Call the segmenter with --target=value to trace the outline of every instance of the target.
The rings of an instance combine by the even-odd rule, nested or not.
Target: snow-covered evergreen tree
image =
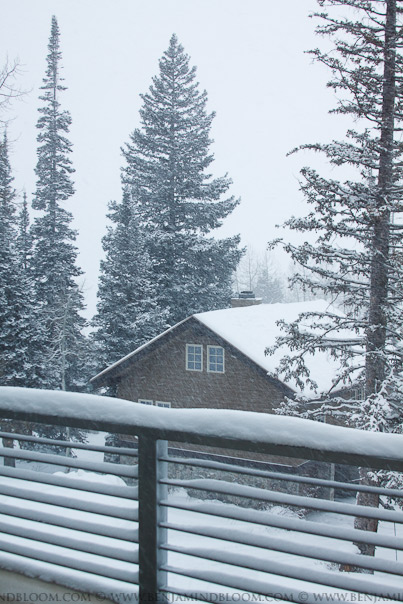
[[[16,274],[17,261],[14,244],[16,235],[15,214],[15,191],[12,186],[13,179],[9,161],[7,139],[5,135],[0,144],[0,384],[7,385],[14,382],[15,375],[16,361],[14,349],[14,343],[17,327],[15,322],[16,318],[14,306],[19,295]]]
[[[401,77],[403,65],[402,57],[395,49],[401,42],[401,30],[396,27],[396,15],[402,13],[395,0],[384,0],[375,3],[364,0],[318,0],[321,6],[338,7],[345,5],[346,17],[342,18],[323,12],[318,15],[323,23],[318,29],[319,33],[337,37],[337,54],[313,51],[314,57],[332,70],[333,78],[329,85],[345,94],[334,113],[350,114],[364,125],[361,131],[349,130],[345,140],[328,144],[309,144],[302,147],[324,153],[332,164],[339,166],[349,165],[357,169],[357,179],[344,182],[322,177],[313,169],[303,168],[302,191],[314,210],[305,218],[290,218],[286,224],[293,230],[318,233],[317,242],[299,245],[283,244],[302,271],[293,275],[294,280],[315,293],[322,292],[344,307],[344,314],[319,317],[323,326],[323,337],[312,338],[297,327],[304,321],[304,317],[288,328],[279,343],[295,342],[299,337],[301,346],[311,351],[315,348],[329,347],[348,360],[355,380],[359,369],[366,382],[366,395],[371,396],[379,392],[385,379],[400,368],[402,355],[402,265],[400,259],[401,240],[403,228],[400,218],[403,206],[402,172],[400,158],[403,147],[396,133],[403,116],[402,96],[396,95],[396,78]],[[350,339],[336,337],[341,330],[356,334]],[[360,368],[355,361],[362,364],[362,352],[365,356],[365,366]],[[349,7],[357,11],[350,14]]]
[[[30,219],[26,191],[23,194],[23,201],[21,209],[18,216],[18,224],[17,247],[19,262],[24,271],[28,274],[30,267],[30,261],[32,257],[32,247],[33,243],[32,239],[32,235],[30,227]]]
[[[148,92],[142,96],[143,105],[140,111],[141,127],[133,132],[123,152],[127,164],[123,171],[123,184],[129,187],[133,202],[136,206],[136,220],[143,233],[145,246],[152,265],[152,282],[156,287],[158,308],[167,313],[167,321],[172,324],[195,312],[225,307],[230,303],[232,274],[240,258],[239,237],[217,239],[210,235],[239,202],[232,197],[221,199],[227,192],[231,182],[227,177],[213,178],[208,170],[214,158],[210,151],[210,129],[214,114],[206,111],[207,93],[200,92],[196,77],[196,67],[189,67],[189,59],[174,34],[168,49],[159,62],[160,70]]]
[[[52,17],[51,32],[48,48],[46,75],[43,82],[41,99],[44,105],[39,109],[41,115],[37,124],[39,131],[37,139],[39,144],[37,152],[38,158],[36,169],[37,185],[32,208],[41,212],[35,219],[32,229],[34,243],[32,259],[32,270],[35,283],[35,298],[37,307],[40,344],[37,351],[38,385],[49,388],[73,390],[81,388],[82,377],[79,368],[84,342],[81,331],[85,323],[79,312],[83,309],[83,298],[75,279],[82,273],[76,264],[77,250],[75,246],[76,233],[71,228],[72,215],[61,206],[75,193],[71,177],[73,170],[70,158],[72,146],[67,136],[71,122],[70,114],[61,108],[59,100],[60,93],[65,90],[60,72],[61,53],[59,43],[60,34],[56,18]]]
[[[365,386],[364,401],[353,396],[348,400],[329,400],[324,403],[347,414],[360,427],[379,430],[401,430],[401,404],[396,405],[396,393],[401,391],[403,293],[402,286],[403,271],[401,256],[403,196],[401,159],[403,147],[399,134],[403,118],[403,98],[400,92],[403,73],[402,46],[402,5],[398,0],[318,0],[320,7],[326,9],[315,15],[322,21],[317,33],[330,36],[335,42],[335,49],[325,54],[318,49],[312,51],[314,58],[331,70],[332,78],[328,85],[338,93],[340,98],[338,106],[333,112],[353,116],[359,129],[348,131],[345,139],[327,144],[309,144],[302,147],[323,153],[334,166],[349,166],[356,170],[357,178],[342,182],[320,176],[314,169],[303,169],[302,192],[314,208],[306,218],[291,218],[287,223],[292,230],[318,233],[316,242],[295,246],[286,243],[285,248],[304,271],[293,277],[304,287],[316,293],[322,291],[343,306],[345,313],[328,313],[322,316],[311,315],[309,319],[315,334],[306,329],[307,316],[302,316],[293,324],[284,326],[285,333],[277,345],[287,344],[296,354],[287,359],[283,370],[301,372],[304,356],[318,350],[327,350],[341,359],[341,371],[334,389],[357,379]],[[365,519],[357,519],[355,527],[375,530]],[[373,548],[367,548],[364,553],[373,553]],[[345,16],[340,17],[341,6]]]
[[[16,208],[16,193],[13,187],[13,178],[9,158],[7,137],[5,134],[3,140],[0,144],[0,381],[1,385],[20,386],[27,386],[32,385],[32,376],[34,372],[31,355],[33,343],[35,339],[33,331],[32,313],[29,284],[20,261],[18,246],[16,242],[18,238],[18,230]]]
[[[167,325],[164,312],[157,307],[157,290],[153,280],[152,267],[145,243],[145,237],[139,225],[137,214],[137,206],[133,203],[129,189],[125,187],[121,204],[110,202],[108,216],[114,226],[109,228],[103,240],[106,257],[101,263],[101,270],[98,294],[100,300],[97,307],[98,312],[94,319],[94,325],[98,328],[94,335],[99,349],[98,359],[99,369],[112,363],[153,337],[157,333],[165,329]]]

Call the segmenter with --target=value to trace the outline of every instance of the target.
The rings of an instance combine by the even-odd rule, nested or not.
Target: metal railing
[[[403,513],[399,506],[403,490],[360,484],[353,469],[360,467],[403,472],[403,436],[368,433],[291,418],[231,411],[159,409],[105,397],[45,391],[0,388],[0,413],[3,418],[0,453],[8,465],[0,466],[0,567],[41,577],[82,591],[107,594],[112,600],[127,600],[128,595],[145,602],[185,596],[204,601],[266,601],[271,598],[301,603],[335,600],[358,601],[357,594],[403,601]],[[133,446],[114,447],[51,439],[11,431],[16,421],[129,435]],[[360,492],[378,496],[381,507],[357,506],[350,498]],[[352,525],[355,517],[378,520],[378,532],[360,531]],[[375,547],[374,556],[359,555],[356,543]],[[295,467],[294,472],[277,470],[286,457]],[[59,454],[31,449],[38,446],[57,449]],[[225,448],[226,458],[218,456]],[[187,450],[198,449],[193,456]]]

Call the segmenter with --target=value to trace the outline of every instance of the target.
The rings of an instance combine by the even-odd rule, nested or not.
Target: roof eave
[[[103,370],[88,381],[96,388],[109,385],[114,380],[119,377],[122,372],[133,362],[135,361],[142,352],[151,349],[148,347],[153,347],[155,343],[164,338],[178,328],[191,319],[193,317],[187,317],[187,318],[179,322],[166,330],[154,338],[150,340]]]

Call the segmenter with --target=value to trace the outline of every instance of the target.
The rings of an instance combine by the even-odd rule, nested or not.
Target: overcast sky
[[[63,73],[68,90],[60,96],[62,107],[69,110],[73,121],[69,138],[73,142],[76,195],[64,206],[75,215],[74,227],[78,229],[79,264],[85,272],[84,288],[90,317],[95,310],[98,269],[102,253],[101,240],[107,225],[106,213],[109,199],[120,199],[120,168],[123,164],[120,149],[139,122],[140,94],[146,92],[154,75],[158,74],[158,60],[167,48],[171,35],[175,32],[196,67],[201,89],[207,89],[210,110],[216,111],[212,132],[215,176],[228,172],[233,181],[231,193],[242,198],[241,204],[226,222],[221,234],[241,233],[243,243],[263,251],[267,241],[279,235],[274,226],[291,215],[305,212],[298,184],[298,174],[302,166],[314,163],[306,153],[286,157],[287,152],[300,144],[338,138],[345,129],[341,118],[329,116],[328,111],[334,104],[333,93],[326,88],[327,73],[320,65],[314,64],[304,51],[324,43],[314,35],[314,21],[308,16],[316,7],[316,0],[167,0],[1,0],[0,60],[18,58],[22,72],[18,83],[28,92],[22,100],[14,103],[8,117],[14,118],[9,127],[9,136],[12,141],[11,161],[18,191],[26,190],[30,201],[35,188],[36,128],[39,90],[45,71],[51,16],[56,15],[60,27]]]

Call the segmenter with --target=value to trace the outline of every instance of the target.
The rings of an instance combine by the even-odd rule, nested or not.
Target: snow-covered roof
[[[265,355],[265,349],[274,345],[277,337],[284,334],[277,322],[283,319],[287,324],[296,320],[301,313],[312,312],[316,313],[329,312],[336,314],[342,314],[323,300],[293,303],[263,304],[238,308],[233,308],[207,312],[194,315],[196,319],[239,350],[270,374],[274,374],[282,358],[290,353],[289,347],[283,346],[272,355]],[[316,352],[314,356],[310,355],[306,359],[306,364],[310,372],[310,377],[318,384],[318,393],[330,389],[340,364],[326,352]],[[294,382],[289,381],[288,385],[295,390],[299,390]],[[308,394],[309,388],[304,391]]]
[[[306,302],[269,304],[261,304],[250,306],[210,311],[196,314],[170,328],[124,357],[95,376],[92,381],[97,382],[108,373],[128,361],[149,346],[192,318],[211,330],[254,362],[269,374],[274,375],[282,357],[291,353],[287,346],[280,347],[273,355],[265,355],[266,348],[274,345],[277,337],[284,334],[277,322],[283,320],[288,323],[296,320],[301,313],[311,312],[315,313],[330,312],[337,314],[342,314],[323,300],[315,300]],[[306,364],[310,372],[311,379],[317,383],[318,389],[316,394],[329,390],[331,386],[339,368],[339,363],[326,352],[318,352],[306,358]],[[295,390],[300,390],[294,382],[290,381],[286,385]],[[303,392],[308,395],[313,393],[308,387]]]

